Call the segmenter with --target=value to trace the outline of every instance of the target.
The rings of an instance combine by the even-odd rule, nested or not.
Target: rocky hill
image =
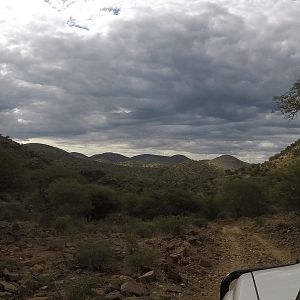
[[[287,147],[279,153],[269,158],[269,160],[262,164],[262,168],[269,169],[287,167],[299,160],[300,160],[300,139],[299,139]]]
[[[23,161],[38,165],[57,165],[74,170],[79,173],[84,174],[90,181],[120,189],[139,193],[141,192],[155,190],[161,188],[179,188],[188,189],[198,193],[210,194],[214,191],[216,186],[224,177],[224,170],[238,170],[242,169],[246,166],[245,174],[251,173],[251,176],[258,176],[275,167],[284,166],[298,159],[299,157],[300,142],[298,141],[291,145],[262,165],[250,165],[237,159],[234,156],[224,155],[209,161],[193,161],[184,156],[176,155],[171,157],[147,154],[136,156],[128,160],[128,157],[113,153],[106,153],[99,156],[106,159],[106,161],[89,159],[81,153],[69,153],[61,149],[47,145],[33,143],[24,145],[21,145],[7,138],[1,137],[1,141],[2,148],[19,157],[28,157]],[[113,160],[120,162],[108,163]]]
[[[118,164],[123,166],[132,167],[158,167],[164,165],[171,165],[180,164],[186,162],[193,161],[187,157],[183,155],[164,156],[160,155],[150,154],[142,154],[130,157],[115,153],[104,153],[102,154],[97,154],[90,157],[92,159],[101,162],[111,163]],[[219,168],[223,170],[236,170],[240,169],[249,165],[249,164],[238,159],[233,156],[227,155],[223,155],[211,160],[201,160],[200,162],[204,163],[208,163]]]
[[[97,154],[90,157],[91,159],[103,162],[118,163],[124,162],[130,160],[130,158],[120,154],[110,152],[106,152],[108,153]]]
[[[145,154],[137,155],[132,157],[128,157],[120,154],[108,152],[108,153],[97,154],[90,157],[91,159],[96,160],[102,162],[113,163],[120,164],[124,166],[136,166],[151,167],[156,166],[160,164],[171,164],[169,165],[185,162],[191,160],[183,155],[164,156],[160,155],[150,154]]]
[[[4,154],[9,155],[10,157],[18,162],[18,164],[28,168],[42,168],[50,164],[49,160],[45,157],[44,157],[20,144],[14,141],[7,136],[5,137],[0,134],[0,152]]]
[[[190,160],[190,159],[183,155],[163,156],[159,155],[147,154],[140,154],[142,155],[138,155],[131,158],[132,161],[146,162],[153,163],[160,163],[175,164],[185,162]]]
[[[79,153],[70,153],[57,147],[54,147],[49,145],[37,143],[28,143],[21,146],[26,150],[47,160],[53,165],[63,166],[64,167],[78,170],[79,171],[88,169],[92,170],[96,169],[101,168],[101,164],[96,162],[92,160],[88,157],[83,154]]]
[[[96,155],[96,157],[106,158],[106,160],[100,159],[95,160],[91,159],[81,159],[86,157],[76,153],[76,155],[55,147],[47,145],[34,143],[30,143],[21,147],[47,160],[51,165],[62,166],[66,168],[74,170],[82,174],[91,181],[96,182],[102,185],[107,185],[119,189],[124,189],[128,191],[135,192],[153,191],[162,188],[182,188],[191,190],[202,193],[209,193],[209,189],[214,189],[215,179],[223,176],[222,171],[214,166],[204,162],[193,161],[181,155],[176,155],[171,157],[155,155],[142,155],[128,161],[116,163],[108,163],[109,159],[114,160],[121,160],[128,157],[113,153],[107,153],[103,155]]]
[[[81,153],[75,152],[70,152],[71,155],[76,158],[85,159],[91,159],[89,157]]]
[[[163,172],[161,174],[159,181],[170,186],[174,186],[183,188],[187,188],[193,191],[198,192],[204,192],[209,194],[211,190],[214,191],[216,182],[217,179],[223,176],[223,172],[219,169],[214,166],[209,164],[205,162],[195,161],[188,161],[183,163],[174,165],[168,168]]]
[[[28,144],[24,144],[24,147],[29,150],[33,152],[38,153],[42,155],[46,156],[51,159],[57,159],[59,158],[63,160],[64,159],[71,159],[72,155],[66,151],[63,150],[59,148],[44,144],[38,143],[26,143]]]
[[[224,170],[237,170],[248,166],[249,164],[236,158],[236,157],[229,155],[223,155],[209,161],[209,164],[211,164]]]

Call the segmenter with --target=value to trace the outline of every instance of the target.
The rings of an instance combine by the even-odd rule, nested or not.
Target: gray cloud
[[[183,12],[167,9],[140,9],[134,18],[122,18],[122,8],[107,33],[96,32],[86,35],[76,31],[70,31],[57,18],[31,20],[26,26],[14,28],[10,27],[3,33],[6,42],[0,46],[0,127],[2,132],[20,140],[40,138],[56,141],[65,138],[65,146],[84,143],[99,144],[99,150],[115,149],[116,145],[122,144],[125,151],[134,153],[174,151],[187,153],[191,155],[230,153],[252,161],[264,159],[298,137],[299,121],[290,122],[270,113],[272,109],[272,96],[284,92],[300,74],[299,36],[298,32],[300,8],[287,2],[284,10],[280,7],[271,15],[254,13],[251,17],[234,12],[225,5],[204,2],[193,3],[192,10]]]

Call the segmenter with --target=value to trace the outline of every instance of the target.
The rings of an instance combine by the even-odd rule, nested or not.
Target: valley
[[[71,153],[46,145],[21,145],[6,137],[0,137],[0,298],[10,300],[16,299],[33,300],[78,300],[99,299],[121,300],[125,299],[158,300],[168,299],[217,300],[220,282],[228,272],[244,268],[285,264],[293,262],[299,257],[300,231],[299,202],[299,140],[262,164],[245,164],[230,156],[225,155],[210,161],[196,161],[176,156],[172,158],[151,156],[146,155],[139,158],[139,162],[125,161],[120,157],[114,162],[94,160],[79,153]]]

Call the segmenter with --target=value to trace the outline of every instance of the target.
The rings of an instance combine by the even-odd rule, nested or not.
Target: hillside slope
[[[192,160],[183,163],[174,165],[167,168],[162,173],[160,177],[160,182],[168,185],[177,187],[186,188],[198,192],[211,193],[215,188],[216,180],[224,175],[222,171],[214,166],[209,164],[205,162],[193,161]]]
[[[249,164],[236,158],[236,157],[229,155],[223,155],[209,161],[209,163],[224,170],[237,170],[248,166]]]
[[[263,164],[265,167],[270,168],[286,167],[292,164],[296,161],[300,159],[300,139],[299,139],[287,147],[279,153],[269,158],[269,160]]]
[[[44,144],[36,143],[26,143],[28,144],[24,144],[24,147],[29,150],[46,156],[52,159],[59,159],[57,158],[64,159],[71,159],[73,156],[69,153],[59,148]]]
[[[106,153],[98,154],[91,156],[90,158],[94,160],[105,162],[118,163],[130,160],[130,158],[123,155],[117,153],[107,152]]]
[[[75,152],[70,152],[71,155],[76,158],[85,159],[91,159],[89,157],[81,153]]]
[[[135,167],[133,166],[150,167],[157,166],[161,164],[176,164],[191,160],[183,155],[164,156],[160,155],[150,154],[142,154],[131,157],[129,157],[116,153],[106,152],[108,153],[97,154],[90,157],[91,159],[102,162],[113,163],[121,165],[131,167],[129,166]]]
[[[146,162],[153,163],[161,163],[174,164],[181,163],[187,161],[191,160],[190,159],[183,155],[164,156],[160,155],[146,154],[140,154],[142,155],[138,155],[131,158],[132,161]]]
[[[7,155],[11,156],[14,160],[18,161],[19,164],[27,168],[42,168],[50,164],[50,163],[48,159],[34,152],[22,145],[14,141],[8,137],[5,137],[0,134],[0,152]]]
[[[128,166],[120,164],[97,161],[90,159],[85,159],[79,158],[61,149],[47,145],[41,144],[26,144],[24,147],[37,155],[43,157],[54,165],[62,166],[79,172],[89,179],[102,185],[107,185],[119,189],[140,193],[147,191],[151,191],[162,188],[181,188],[191,190],[202,193],[210,193],[214,188],[214,179],[222,177],[223,173],[215,167],[206,163],[188,160],[182,163],[158,163],[154,164],[150,162],[138,161]],[[179,161],[186,158],[179,156],[173,157],[162,157],[162,161]],[[111,156],[115,157],[115,153]],[[156,158],[161,156],[153,156]],[[111,157],[109,152],[108,157]],[[122,158],[121,154],[119,157]]]

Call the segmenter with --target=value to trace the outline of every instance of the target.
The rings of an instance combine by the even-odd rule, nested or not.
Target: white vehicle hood
[[[242,300],[296,300],[298,294],[300,289],[300,264],[294,264],[296,265],[275,268],[264,270],[256,271],[252,273],[247,273],[241,276],[238,280],[236,286],[233,291],[230,292],[225,299]],[[258,292],[259,297],[260,298],[256,297]]]
[[[300,264],[290,266],[277,268],[261,271],[253,272],[254,277],[260,299],[261,300],[266,300],[270,299],[275,300],[296,300],[296,298],[300,289]]]

